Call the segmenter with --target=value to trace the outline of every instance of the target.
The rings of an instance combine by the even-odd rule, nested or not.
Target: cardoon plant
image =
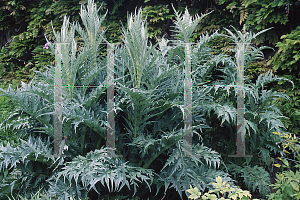
[[[224,90],[200,87],[193,89],[192,133],[197,136],[191,145],[190,156],[183,156],[184,130],[183,116],[184,112],[184,88],[183,83],[184,47],[180,44],[188,42],[196,26],[203,17],[192,18],[187,11],[182,15],[176,11],[175,28],[178,34],[185,38],[172,41],[173,46],[168,45],[169,41],[163,39],[154,45],[148,42],[146,21],[142,19],[142,11],[138,10],[128,17],[127,29],[123,26],[123,43],[115,47],[115,119],[116,153],[124,157],[109,157],[106,150],[106,87],[102,87],[107,83],[106,59],[99,54],[100,43],[107,42],[104,37],[105,30],[100,29],[105,16],[99,17],[97,8],[93,1],[89,0],[86,8],[82,5],[80,14],[84,27],[76,23],[70,24],[66,16],[60,32],[55,32],[56,41],[52,44],[48,41],[49,49],[53,54],[58,43],[70,43],[60,47],[62,52],[56,52],[62,61],[62,85],[68,85],[62,91],[63,103],[62,113],[63,123],[63,135],[67,137],[68,151],[64,151],[70,158],[58,157],[49,157],[53,152],[49,141],[53,140],[54,66],[50,66],[46,72],[39,72],[35,79],[15,92],[11,89],[3,90],[5,96],[12,98],[19,106],[8,120],[23,140],[20,147],[0,147],[0,163],[2,171],[11,177],[2,182],[0,194],[5,195],[12,191],[19,191],[20,195],[25,196],[25,188],[31,184],[31,192],[39,190],[38,185],[43,184],[44,190],[49,196],[64,199],[69,197],[98,199],[107,196],[112,197],[116,195],[135,196],[144,199],[150,196],[162,198],[164,194],[177,198],[186,196],[190,184],[202,191],[213,188],[209,183],[214,181],[217,176],[234,186],[234,181],[227,172],[220,169],[223,162],[220,153],[202,143],[202,136],[210,130],[209,121],[212,113],[229,128],[235,125],[236,108],[232,104],[236,98],[224,99]],[[250,107],[245,107],[250,116],[246,115],[249,133],[249,126],[258,132],[254,124],[259,120],[264,126],[259,129],[265,132],[266,126],[280,130],[280,122],[278,110],[267,103],[274,97],[282,97],[283,95],[263,91],[259,93],[259,87],[267,82],[278,80],[269,75],[259,77],[256,83],[246,89],[247,98],[250,102]],[[197,43],[190,48],[194,68],[191,72],[195,85],[204,83],[210,71],[219,64],[225,65],[224,74],[224,84],[228,85],[235,82],[235,63],[232,58],[221,55],[211,55],[211,49],[205,46],[210,40],[219,35],[215,32],[212,36],[202,35]],[[79,49],[74,37],[77,32],[82,43]],[[13,169],[18,169],[21,173],[14,179],[11,174]],[[265,138],[270,146],[279,138]],[[257,103],[253,100],[259,101],[260,111],[255,111]],[[252,149],[259,146],[256,141],[252,142]],[[100,86],[91,88],[83,87],[89,85]],[[264,113],[260,117],[257,113]]]

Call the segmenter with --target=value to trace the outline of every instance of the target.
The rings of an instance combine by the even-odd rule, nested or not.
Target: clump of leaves
[[[298,26],[298,27],[289,34],[288,34],[281,36],[282,37],[280,38],[285,40],[281,42],[278,42],[276,45],[279,49],[276,53],[268,63],[268,65],[273,65],[273,69],[276,70],[280,69],[283,70],[289,70],[289,72],[298,73],[300,76],[300,72],[298,67],[300,63],[300,33],[300,26]]]
[[[278,159],[281,160],[285,168],[290,168],[290,167],[287,160],[284,157],[288,155],[288,154],[292,154],[286,149],[290,149],[291,152],[292,150],[293,156],[293,157],[297,159],[298,161],[289,159],[294,162],[296,168],[300,168],[300,165],[298,164],[300,160],[300,144],[299,139],[295,134],[292,138],[292,134],[282,133],[274,132],[272,133],[278,135],[281,137],[285,139],[283,143],[282,141],[282,145],[283,149],[282,152],[281,151],[282,157]],[[275,167],[281,167],[281,165],[279,164],[274,164]]]
[[[30,198],[19,196],[21,195],[17,195],[17,199],[21,200],[42,200],[40,199],[45,200],[49,200],[53,199],[53,198],[49,197],[44,191],[42,191],[43,188],[39,189],[35,194],[32,194]],[[9,200],[16,200],[16,199],[13,195],[12,198],[8,197]],[[88,200],[88,198],[78,198],[78,200]],[[70,200],[74,200],[77,198],[72,196],[71,195]],[[54,200],[55,199],[57,198],[54,198]]]
[[[300,192],[299,188],[300,184],[300,174],[299,170],[300,166],[299,164],[300,158],[300,147],[299,138],[294,135],[293,138],[291,134],[282,133],[274,132],[273,133],[282,137],[285,139],[281,146],[283,146],[282,157],[278,159],[281,161],[281,164],[274,164],[275,167],[282,167],[282,169],[288,169],[288,171],[283,171],[282,173],[276,174],[276,183],[269,186],[273,186],[273,187],[278,190],[276,192],[271,194],[272,195],[268,195],[269,199],[275,200],[284,199],[300,199]],[[289,163],[288,160],[293,161],[295,165],[296,166],[294,167],[299,169],[295,172],[293,172]],[[287,150],[293,151],[292,152],[294,156],[298,161],[287,158],[286,155],[291,153]]]
[[[300,62],[299,63],[300,53],[300,42],[299,38],[300,34],[300,26],[299,26],[289,34],[281,36],[281,39],[285,39],[281,42],[278,42],[276,46],[280,48],[277,53],[268,61],[267,65],[278,71],[277,73],[282,77],[288,78],[294,82],[295,82],[295,90],[293,91],[288,87],[284,81],[279,81],[277,85],[272,85],[272,89],[283,92],[289,95],[291,99],[291,103],[283,101],[277,102],[277,106],[281,109],[284,115],[288,116],[288,119],[284,120],[285,125],[288,129],[288,131],[293,133],[298,134],[300,130],[298,125],[300,122],[299,118],[300,114],[299,105],[300,105],[300,101],[299,97],[300,91],[299,85],[300,81],[299,77],[300,75],[300,71],[298,67]]]
[[[2,122],[5,126],[5,121],[9,116],[10,114],[17,106],[15,102],[9,98],[4,96],[0,96],[0,124],[2,124]],[[0,140],[6,147],[6,145],[8,142],[12,144],[20,144],[20,142],[18,138],[18,136],[13,133],[13,128],[10,128],[6,126],[3,127],[5,127],[4,129],[0,129]],[[17,81],[13,80],[13,84],[11,87],[15,89],[18,86]],[[5,86],[3,87],[8,87],[5,85],[1,85],[0,87]],[[2,94],[1,90],[0,93],[1,94]]]
[[[271,184],[270,179],[269,173],[262,167],[256,166],[250,167],[252,166],[243,166],[245,167],[238,166],[234,164],[229,164],[228,166],[227,164],[228,170],[232,173],[230,174],[234,174],[234,179],[236,180],[237,178],[236,174],[237,175],[243,178],[243,181],[247,188],[253,192],[257,189],[258,189],[259,193],[264,197],[271,192],[270,191],[269,185]]]
[[[187,198],[192,199],[198,199],[200,198],[205,200],[208,199],[223,199],[227,198],[236,200],[237,199],[250,199],[252,195],[251,195],[249,191],[241,190],[243,189],[232,188],[226,181],[222,181],[222,179],[220,176],[216,177],[216,182],[214,183],[209,183],[213,185],[215,189],[214,190],[210,190],[206,193],[202,195],[201,192],[198,192],[198,188],[197,187],[193,188],[190,184],[190,189],[187,190],[191,195]]]
[[[271,194],[272,195],[268,195],[268,199],[273,200],[288,199],[286,200],[300,199],[300,192],[299,188],[300,182],[300,173],[298,170],[295,174],[293,171],[284,171],[283,173],[277,174],[276,175],[276,182],[277,183],[270,185],[275,187],[273,188],[278,190],[276,192]]]
[[[143,17],[148,19],[149,23],[148,30],[148,37],[151,38],[157,37],[160,38],[166,34],[166,30],[168,29],[168,24],[165,23],[168,22],[175,16],[170,13],[170,8],[169,10],[168,5],[154,5],[152,6],[146,6],[143,10]]]
[[[276,1],[272,1],[264,0],[260,1],[256,0],[250,1],[242,1],[234,0],[230,1],[226,0],[221,0],[217,3],[220,5],[227,5],[226,8],[231,14],[233,18],[241,25],[243,22],[247,25],[247,29],[251,27],[258,31],[263,30],[271,25],[278,24],[275,26],[285,25],[289,20],[288,16],[285,13],[283,8],[285,4],[290,2],[288,0]],[[268,41],[270,44],[274,44],[278,41],[278,37],[275,30],[268,32],[268,34],[263,34],[256,38],[254,42],[257,45],[264,42],[264,41]]]
[[[83,185],[83,188],[88,191],[93,188],[99,195],[100,193],[95,187],[98,182],[107,188],[109,192],[119,191],[126,185],[129,190],[134,189],[134,195],[137,190],[138,184],[145,182],[151,191],[150,185],[151,185],[153,181],[154,174],[151,169],[144,169],[140,167],[135,167],[130,165],[126,162],[115,157],[109,157],[106,150],[106,147],[102,147],[102,148],[93,152],[89,152],[86,157],[79,156],[75,158],[70,162],[66,163],[66,166],[55,176],[56,184],[60,179],[60,177],[63,177],[63,180],[68,179],[69,182],[75,181],[76,189],[79,185]],[[52,187],[56,187],[54,183],[50,188],[51,192]],[[50,195],[55,197],[56,193]]]
[[[2,198],[6,195],[13,192],[24,195],[24,193],[36,192],[39,186],[47,185],[45,180],[50,177],[52,173],[57,167],[63,163],[64,159],[51,157],[52,152],[52,148],[50,146],[50,138],[46,141],[39,138],[29,137],[28,141],[21,140],[21,145],[17,146],[8,143],[6,147],[0,144],[0,173],[1,177],[0,184],[0,195]]]

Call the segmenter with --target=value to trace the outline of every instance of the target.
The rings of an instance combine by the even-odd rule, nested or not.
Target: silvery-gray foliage
[[[28,135],[31,131],[40,129],[44,129],[44,132],[50,136],[53,136],[53,117],[49,115],[53,113],[53,98],[51,99],[51,92],[54,90],[49,85],[42,82],[38,83],[34,83],[32,80],[29,84],[22,84],[22,88],[17,88],[15,92],[9,87],[7,91],[0,89],[4,91],[6,96],[12,98],[17,103],[17,107],[6,120],[1,123],[0,126],[1,130],[7,128],[3,126],[5,122],[14,119],[16,119],[11,123],[5,125],[9,127],[13,126],[13,128],[19,136],[24,136]],[[53,92],[52,96],[53,97]]]
[[[1,171],[4,171],[4,178],[1,182],[1,190],[0,195],[2,198],[7,195],[14,191],[14,194],[19,194],[24,195],[25,193],[29,194],[37,191],[38,187],[47,187],[46,181],[53,172],[54,174],[64,162],[64,157],[57,158],[53,157],[53,153],[51,145],[50,138],[46,141],[42,141],[41,138],[35,138],[30,136],[27,141],[21,140],[22,144],[16,147],[12,146],[8,143],[5,148],[1,143],[0,150],[1,151],[0,158],[1,161],[0,165]],[[14,173],[13,169],[17,169],[18,173]]]
[[[183,15],[175,10],[172,4],[175,14],[176,20],[174,21],[175,25],[174,27],[177,34],[177,36],[178,36],[183,39],[184,42],[190,42],[190,38],[191,38],[196,27],[203,18],[208,15],[212,12],[201,15],[201,18],[197,13],[195,17],[193,17],[191,16],[188,11],[186,7],[185,12]]]
[[[150,189],[150,185],[153,181],[153,177],[154,175],[151,169],[145,169],[138,167],[130,166],[129,163],[115,157],[116,158],[109,157],[106,151],[106,148],[101,148],[87,154],[85,157],[79,156],[73,159],[72,162],[68,162],[62,169],[55,177],[57,184],[58,180],[62,184],[60,177],[63,177],[64,181],[66,178],[70,184],[74,180],[76,188],[80,182],[83,187],[86,191],[90,191],[92,188],[100,194],[95,185],[99,182],[103,186],[107,187],[109,192],[120,191],[125,185],[129,190],[133,189],[135,194],[139,183],[145,182]],[[72,189],[72,187],[68,187],[66,191]],[[53,185],[53,187],[57,186]]]
[[[143,186],[150,190],[155,186],[157,196],[162,186],[166,192],[173,187],[182,199],[182,192],[188,190],[190,183],[203,191],[212,186],[208,184],[214,181],[216,176],[220,176],[233,186],[233,182],[228,173],[220,170],[220,165],[224,164],[218,152],[201,144],[193,144],[191,157],[182,157],[184,132],[183,125],[184,88],[183,84],[184,52],[183,42],[188,42],[196,26],[205,15],[193,19],[187,11],[182,15],[176,11],[175,29],[179,36],[183,36],[183,40],[168,41],[163,38],[155,45],[149,44],[147,36],[147,22],[142,19],[141,10],[137,10],[134,15],[128,16],[128,28],[123,27],[123,44],[115,46],[115,86],[117,94],[115,98],[116,142],[116,153],[125,157],[108,158],[104,149],[106,136],[106,88],[63,88],[63,134],[67,136],[69,149],[66,153],[71,156],[68,161],[61,159],[52,173],[40,177],[41,172],[32,165],[22,167],[22,163],[35,162],[43,166],[43,170],[53,167],[54,160],[45,160],[46,156],[53,153],[48,139],[53,139],[53,104],[54,66],[49,66],[45,72],[39,72],[33,81],[12,92],[10,88],[3,94],[18,103],[18,107],[5,122],[12,126],[19,135],[27,139],[20,147],[1,147],[0,160],[1,172],[8,174],[7,169],[18,169],[22,171],[21,176],[26,182],[19,185],[31,185],[32,191],[37,191],[32,181],[45,183],[44,191],[50,196],[64,199],[75,195],[78,198],[86,198],[90,191],[95,191],[101,195],[122,190],[122,195],[135,195],[143,197],[143,191],[138,191]],[[98,17],[98,10],[92,0],[88,0],[87,8],[82,5],[80,14],[84,28],[77,23],[70,24],[66,16],[60,33],[55,32],[56,42],[69,42],[62,46],[63,85],[106,85],[106,59],[99,55],[100,43],[106,41],[104,37],[105,30],[100,30],[105,15]],[[263,90],[263,85],[280,79],[269,73],[259,76],[256,83],[246,83],[246,124],[247,134],[251,136],[251,152],[260,148],[263,163],[267,163],[271,151],[278,152],[275,143],[281,140],[270,131],[281,131],[284,127],[280,119],[282,113],[271,103],[278,98],[288,98],[288,96],[274,92]],[[193,89],[193,133],[201,141],[203,133],[210,128],[208,121],[213,115],[223,123],[235,127],[236,109],[232,102],[236,102],[235,93],[228,87],[224,89],[217,87],[212,88],[198,87]],[[211,55],[212,49],[205,46],[211,39],[220,36],[217,32],[212,35],[202,35],[192,49],[193,85],[205,84],[211,70],[218,65],[222,65],[223,80],[209,84],[234,85],[236,81],[236,65],[234,59],[221,55]],[[1,184],[0,192],[4,193],[9,190],[19,190],[16,184],[19,179],[8,179]],[[245,55],[247,63],[261,55],[261,49],[252,48]],[[74,38],[76,30],[83,45],[79,48]],[[35,134],[38,130],[41,136],[28,139],[28,135]],[[238,33],[239,39],[230,31],[231,38],[238,40],[243,36]],[[50,50],[54,54],[54,44],[49,44]],[[42,143],[40,138],[47,138],[49,143]],[[254,37],[250,33],[249,42]],[[20,190],[21,195],[25,195],[24,191]],[[29,175],[30,170],[35,173]],[[5,128],[1,123],[0,128]]]
[[[176,143],[176,148],[174,148],[172,153],[161,170],[160,176],[156,183],[157,191],[159,191],[160,187],[164,186],[166,191],[168,187],[172,188],[173,187],[179,194],[182,199],[182,189],[187,187],[190,183],[200,188],[201,192],[208,188],[213,190],[213,187],[209,183],[213,182],[213,177],[217,175],[221,176],[225,178],[227,182],[234,186],[234,182],[228,175],[228,174],[220,170],[216,170],[219,168],[222,161],[221,157],[219,153],[207,147],[198,144],[193,146],[192,152],[193,154],[189,157],[184,157],[184,140],[181,140]],[[185,190],[186,195],[188,195]]]

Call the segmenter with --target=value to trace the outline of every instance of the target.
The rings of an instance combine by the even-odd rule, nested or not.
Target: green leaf
[[[286,159],[282,159],[282,161],[286,167],[289,167],[289,164],[287,160]]]
[[[292,182],[290,182],[290,183],[294,190],[297,190],[295,191],[299,192],[299,184]]]
[[[284,192],[290,197],[292,197],[294,193],[293,194],[293,189],[290,185],[286,185],[285,189],[284,187]]]

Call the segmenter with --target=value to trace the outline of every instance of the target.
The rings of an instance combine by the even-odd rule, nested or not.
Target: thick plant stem
[[[59,144],[61,140],[62,136],[62,105],[61,101],[62,97],[62,92],[61,90],[62,86],[61,79],[62,71],[61,73],[62,66],[61,49],[61,45],[60,43],[56,43],[55,54],[55,60],[56,64],[55,69],[55,76],[54,95],[54,105],[55,109],[54,114],[54,154],[57,155],[59,154]]]
[[[192,94],[191,87],[192,83],[191,78],[191,45],[190,43],[186,43],[185,50],[185,69],[184,88],[184,94],[185,92],[184,101],[184,129],[184,137],[185,141],[187,141],[185,149],[185,156],[189,155],[189,152],[193,151],[192,150]]]
[[[107,137],[106,146],[115,149],[115,129],[114,110],[114,45],[112,44],[108,44],[107,46],[108,50],[107,63],[107,124]],[[116,154],[114,151],[109,150],[109,154],[112,156]]]
[[[240,156],[244,156],[245,154],[245,130],[244,109],[244,50],[245,48],[243,43],[238,43],[237,46],[237,51],[238,49],[237,56],[237,65],[238,69],[237,70],[237,155]]]

